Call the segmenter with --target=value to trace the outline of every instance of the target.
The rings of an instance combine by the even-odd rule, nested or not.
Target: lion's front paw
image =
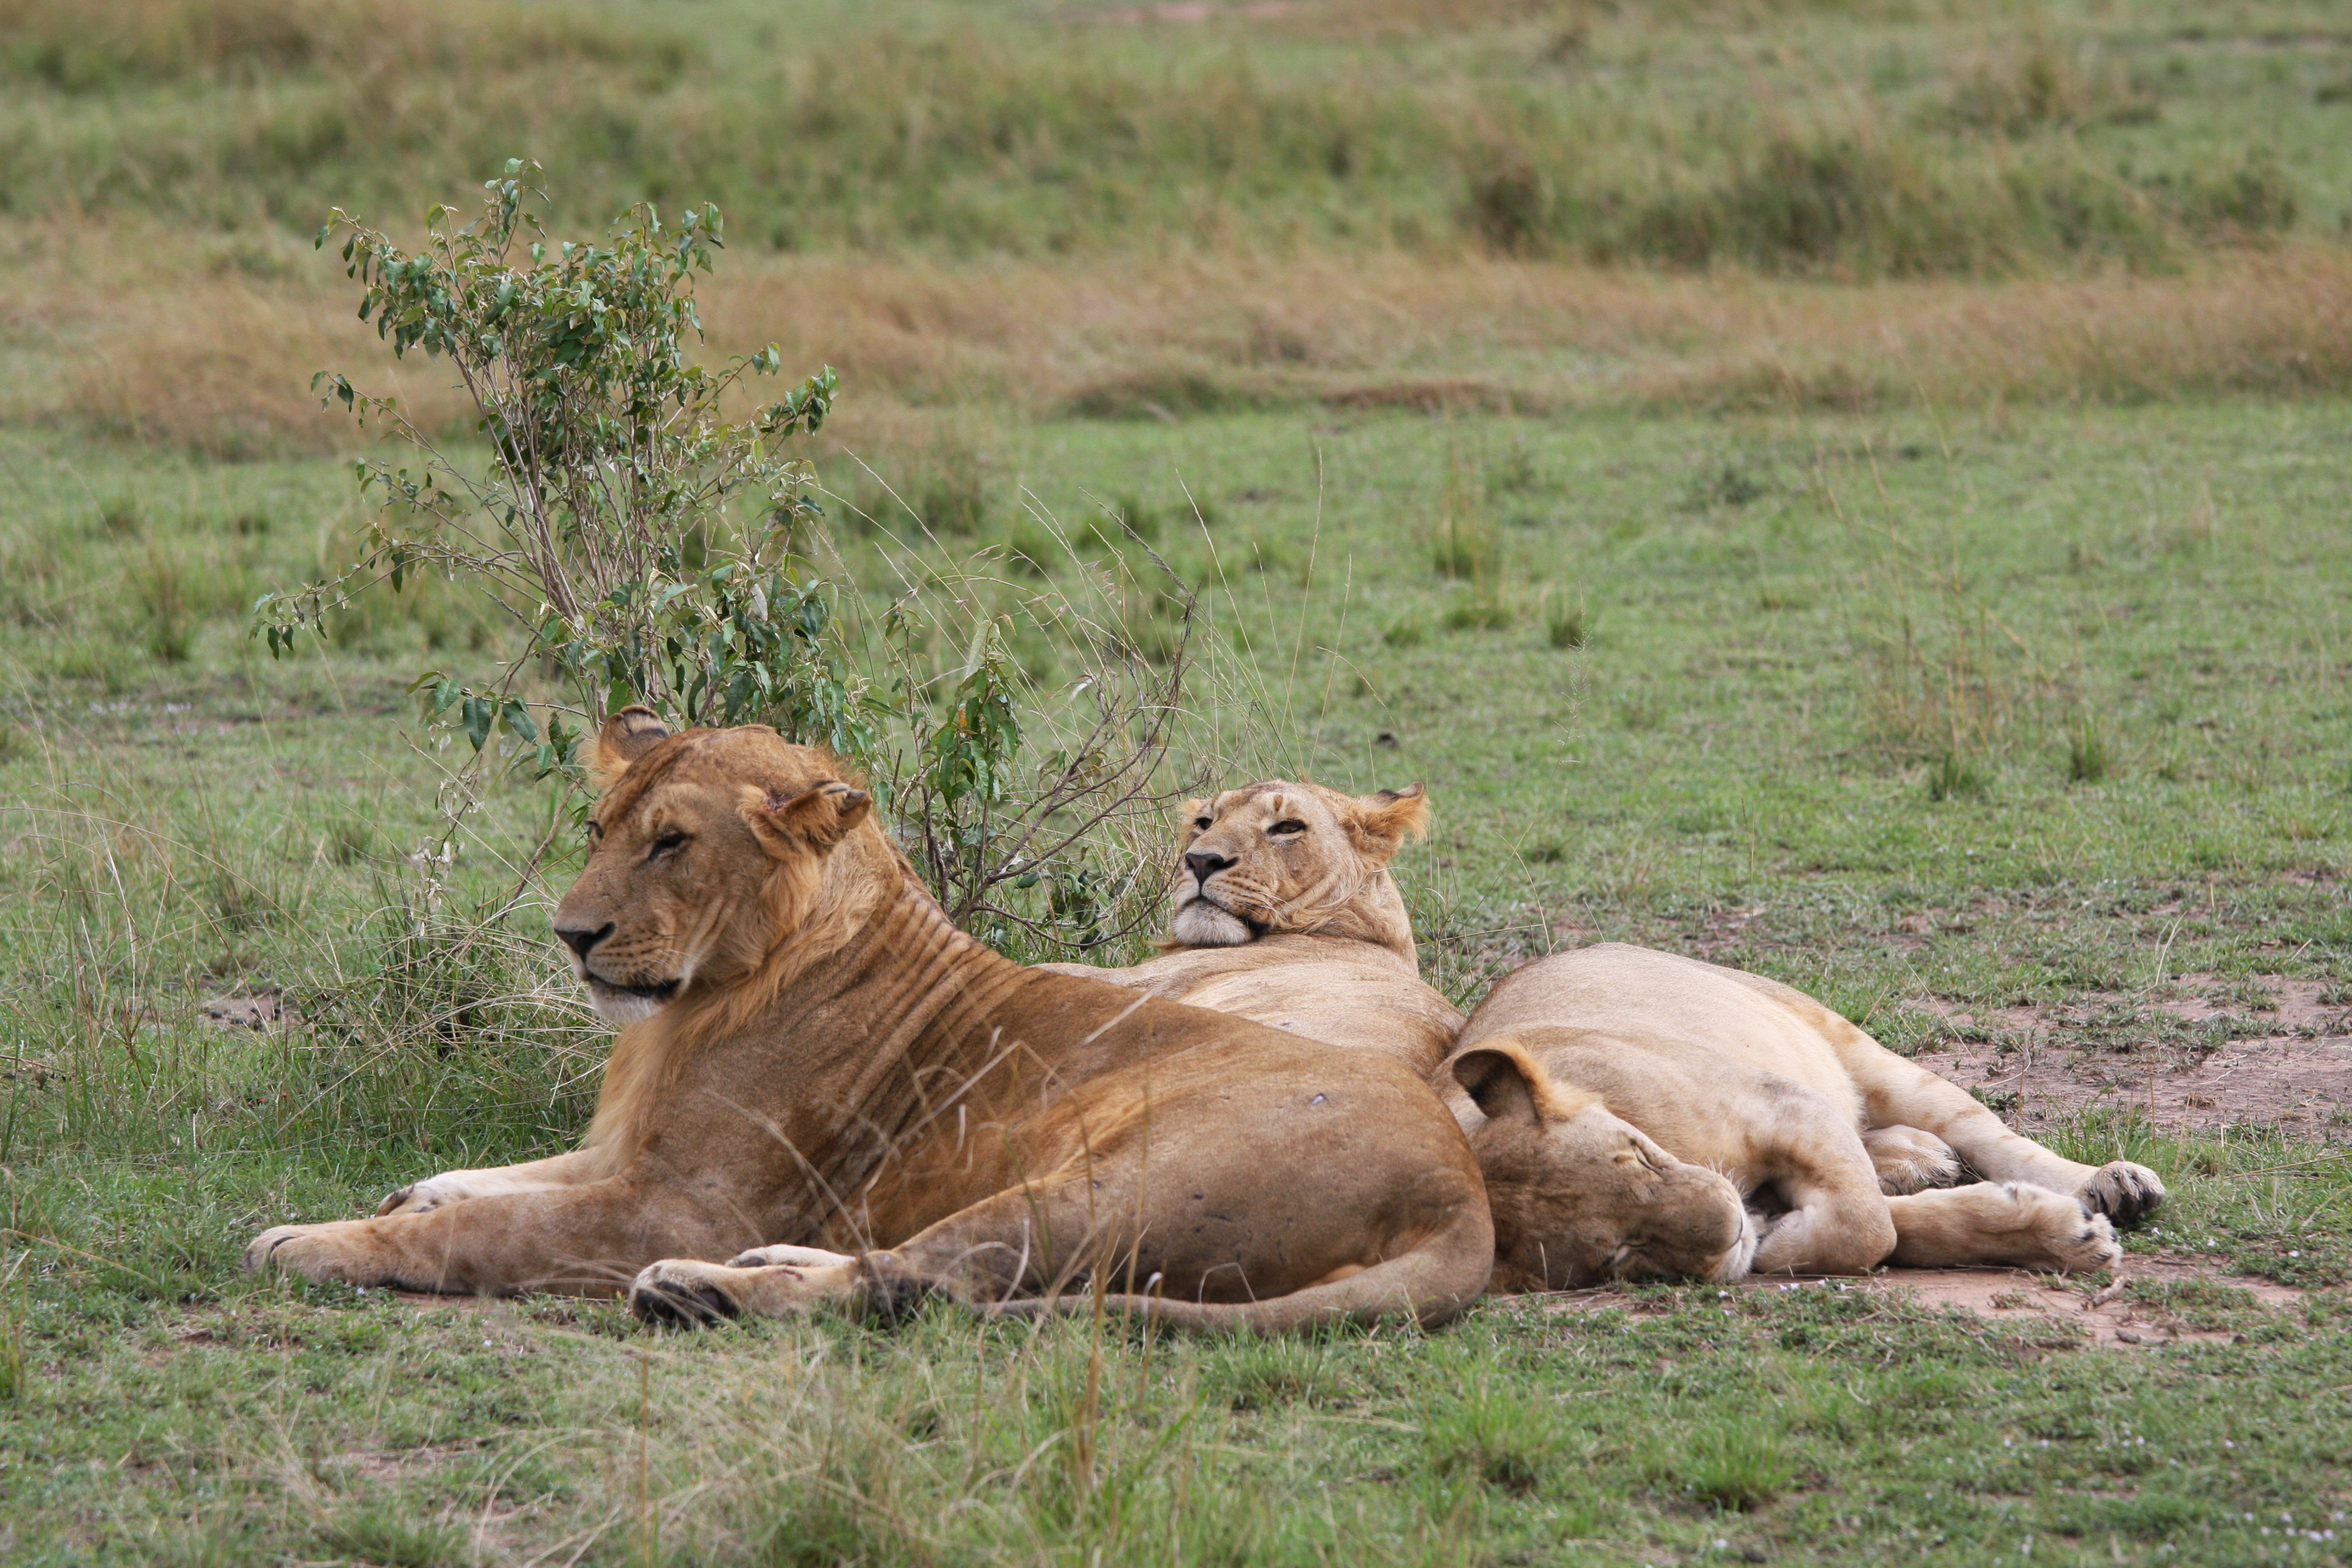
[[[1874,1129],[1862,1135],[1865,1149],[1871,1158],[1882,1192],[1890,1196],[1906,1195],[1932,1188],[1948,1186],[1958,1177],[1960,1166],[1957,1154],[1942,1138],[1918,1128],[1897,1125]]]
[[[367,1222],[346,1221],[315,1225],[276,1226],[257,1237],[244,1252],[243,1266],[249,1272],[271,1267],[296,1273],[315,1283],[338,1282],[359,1285],[387,1283],[387,1278],[374,1261],[362,1227]]]
[[[784,1316],[828,1302],[846,1303],[856,1299],[860,1260],[851,1256],[789,1246],[755,1249],[725,1265],[686,1259],[666,1259],[646,1267],[632,1284],[628,1299],[630,1310],[642,1321],[698,1326],[741,1315]],[[751,1261],[772,1257],[776,1261]]]
[[[2111,1224],[2104,1215],[2088,1214],[2063,1194],[2021,1184],[2004,1184],[2003,1190],[2018,1210],[2012,1228],[2031,1243],[2012,1260],[2019,1266],[2068,1273],[2098,1271],[2111,1267],[2122,1255]]]
[[[807,1268],[835,1268],[856,1263],[854,1256],[799,1246],[781,1244],[750,1249],[730,1259],[727,1267],[733,1268],[749,1268],[775,1266],[788,1266]]]
[[[2094,1215],[2105,1215],[2118,1226],[2128,1226],[2149,1215],[2164,1202],[2168,1193],[2159,1176],[2146,1166],[2120,1160],[2099,1168],[2076,1194],[2083,1207]]]
[[[644,1268],[633,1282],[626,1300],[630,1312],[644,1322],[698,1327],[740,1316],[743,1308],[723,1276],[739,1270],[691,1260],[662,1260]]]
[[[474,1195],[457,1173],[446,1173],[410,1184],[387,1195],[373,1211],[376,1218],[396,1214],[422,1214]]]
[[[422,1214],[441,1206],[459,1194],[448,1194],[436,1185],[439,1178],[427,1178],[395,1190],[380,1202],[373,1212],[374,1217],[383,1217],[396,1214]]]

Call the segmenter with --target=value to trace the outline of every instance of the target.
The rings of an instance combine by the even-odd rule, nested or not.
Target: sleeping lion
[[[1167,952],[1139,965],[1109,969],[1073,963],[1037,965],[1049,972],[1109,981],[1162,999],[1218,1011],[1334,1045],[1375,1050],[1396,1058],[1426,1079],[1444,1060],[1464,1022],[1460,1012],[1421,979],[1411,921],[1387,866],[1407,838],[1426,836],[1429,805],[1420,784],[1356,797],[1312,784],[1268,779],[1187,805],[1171,888],[1175,907]]]
[[[2161,1204],[2166,1189],[2154,1171],[2123,1161],[2095,1168],[2067,1160],[2011,1130],[1965,1090],[1886,1050],[1850,1022],[1788,985],[1669,953],[1612,942],[1538,960],[1505,977],[1469,1018],[1440,1083],[1478,1155],[1495,1221],[1497,1289],[1565,1289],[1618,1277],[1688,1276],[1724,1281],[1754,1272],[1862,1273],[1878,1266],[2000,1265],[2061,1271],[2100,1269],[2119,1257],[2111,1222],[2132,1222]],[[1946,1189],[1965,1166],[1986,1180]]]

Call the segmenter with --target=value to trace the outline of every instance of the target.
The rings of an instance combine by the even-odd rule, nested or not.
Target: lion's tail
[[[1310,1286],[1286,1295],[1243,1303],[1198,1302],[1144,1294],[1109,1293],[1102,1300],[1106,1310],[1183,1329],[1276,1334],[1338,1323],[1367,1324],[1412,1319],[1426,1328],[1440,1325],[1463,1312],[1484,1292],[1492,1270],[1494,1252],[1491,1217],[1482,1198],[1465,1205],[1452,1222],[1404,1252],[1341,1279]],[[1028,1317],[1092,1312],[1096,1298],[1082,1290],[1048,1299],[1007,1301],[988,1309],[993,1314]]]

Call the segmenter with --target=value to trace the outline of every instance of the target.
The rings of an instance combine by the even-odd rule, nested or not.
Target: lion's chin
[[[1195,899],[1178,909],[1171,926],[1171,935],[1181,946],[1208,947],[1244,945],[1253,940],[1254,933],[1246,923],[1233,913],[1203,899]]]
[[[603,1019],[619,1028],[649,1018],[661,1010],[677,988],[677,983],[656,988],[623,988],[589,977],[588,985],[593,1004]]]

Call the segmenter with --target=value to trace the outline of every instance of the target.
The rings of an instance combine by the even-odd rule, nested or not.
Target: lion
[[[371,1219],[275,1226],[251,1243],[246,1262],[322,1279],[439,1291],[625,1293],[640,1318],[684,1322],[834,1306],[889,1316],[929,1295],[1001,1313],[1057,1310],[1073,1295],[1185,1327],[1278,1331],[1339,1321],[1445,1321],[1481,1295],[1493,1262],[1492,1234],[1478,1169],[1459,1127],[1424,1081],[1403,1065],[1100,982],[1023,969],[956,928],[928,893],[839,762],[762,726],[670,731],[650,710],[630,707],[600,731],[587,863],[553,921],[577,974],[619,1031],[588,1134],[575,1152],[504,1169],[447,1173],[395,1192]]]
[[[1428,802],[1420,784],[1357,797],[1308,783],[1270,779],[1187,804],[1173,877],[1174,913],[1165,952],[1126,969],[1058,963],[1037,966],[1054,973],[1098,978],[1168,1000],[1227,1013],[1329,1044],[1371,1049],[1393,1057],[1426,1079],[1445,1058],[1464,1021],[1461,1013],[1419,976],[1417,948],[1404,904],[1387,867],[1404,841],[1427,835]]]
[[[2102,1269],[2121,1255],[2112,1227],[2151,1212],[2166,1196],[2157,1173],[2126,1161],[2094,1168],[2067,1160],[2012,1131],[1961,1088],[1888,1051],[1854,1025],[1790,986],[1666,952],[1611,942],[1537,961],[1505,977],[1473,1013],[1449,1061],[1448,1098],[1478,1154],[1495,1218],[1498,1289],[1561,1289],[1614,1277],[1686,1276],[1723,1281],[1754,1272],[1863,1273],[1877,1266],[2003,1265],[2059,1271]],[[1966,1165],[1985,1181],[1946,1189]]]

